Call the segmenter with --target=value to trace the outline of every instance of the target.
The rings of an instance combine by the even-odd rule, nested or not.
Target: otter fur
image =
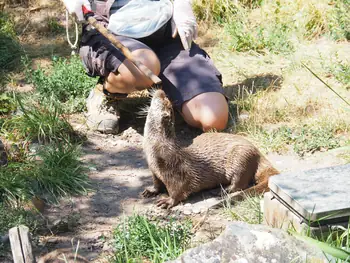
[[[146,198],[155,196],[166,190],[170,197],[157,200],[157,206],[168,209],[175,206],[187,198],[190,194],[223,186],[230,193],[235,193],[242,190],[241,195],[255,193],[259,194],[268,190],[268,178],[279,173],[252,143],[242,136],[226,133],[212,132],[204,133],[194,138],[192,144],[186,147],[181,147],[176,139],[174,121],[175,123],[173,107],[163,90],[157,90],[152,95],[152,99],[147,114],[144,132],[143,148],[149,168],[153,175],[153,186],[145,189],[142,195]]]

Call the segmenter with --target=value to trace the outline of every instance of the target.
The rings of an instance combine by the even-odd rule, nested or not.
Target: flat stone
[[[283,173],[274,176],[269,179],[269,187],[273,195],[283,203],[299,214],[305,219],[314,221],[319,220],[325,216],[327,220],[343,218],[350,216],[350,196],[348,192],[350,188],[350,164],[303,171]]]
[[[269,226],[287,231],[293,229],[297,232],[301,234],[305,234],[310,235],[314,237],[324,237],[329,235],[332,230],[339,227],[343,227],[346,229],[348,226],[348,221],[340,222],[335,222],[324,223],[321,225],[317,224],[311,224],[305,220],[299,215],[293,211],[289,209],[276,198],[273,198],[272,192],[265,192],[263,200],[263,204],[261,207],[261,211],[263,211],[263,223]]]
[[[333,261],[328,261],[323,252],[314,246],[312,246],[288,234],[283,230],[261,225],[253,225],[243,222],[234,222],[228,224],[224,232],[214,240],[210,242],[188,250],[175,260],[167,262],[170,263],[213,263],[228,262],[232,263],[245,262],[253,263],[258,262],[265,262],[288,263],[293,262],[297,263],[306,262],[335,262]]]

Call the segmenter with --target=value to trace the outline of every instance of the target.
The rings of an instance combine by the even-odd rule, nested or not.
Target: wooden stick
[[[135,60],[132,55],[129,49],[126,47],[115,38],[114,35],[109,32],[107,28],[100,24],[98,22],[94,17],[90,16],[89,15],[88,20],[89,24],[96,28],[101,34],[105,37],[115,46],[122,51],[122,52],[125,56],[127,58],[134,63],[137,68],[138,68],[149,78],[157,85],[161,85],[161,81],[159,77],[155,75],[152,71],[139,61]]]

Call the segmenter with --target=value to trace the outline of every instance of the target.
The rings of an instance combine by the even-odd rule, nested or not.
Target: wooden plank
[[[32,251],[32,247],[29,235],[29,228],[23,225],[19,225],[21,226],[11,228],[9,231],[9,235],[12,253],[14,261],[14,263],[35,263],[35,258],[33,255]]]
[[[17,227],[14,227],[9,230],[9,235],[11,248],[13,257],[14,263],[25,263],[22,253],[22,249],[21,244],[19,232]]]

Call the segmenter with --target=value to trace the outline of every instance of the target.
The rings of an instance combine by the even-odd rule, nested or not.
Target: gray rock
[[[346,218],[350,216],[350,197],[349,193],[350,183],[350,164],[346,164],[322,168],[323,169],[312,169],[303,171],[284,173],[271,177],[269,181],[269,187],[274,194],[277,195],[294,210],[296,211],[307,220],[313,220],[311,221],[321,220],[325,218],[328,220],[342,217]]]
[[[320,250],[301,241],[289,235],[283,230],[272,228],[262,225],[252,225],[242,222],[234,222],[227,225],[226,230],[217,238],[213,241],[188,250],[181,256],[177,259],[173,261],[168,261],[168,263],[197,263],[201,262],[210,263],[221,263],[225,262],[230,263],[246,262],[252,263],[257,262],[261,263],[265,262],[268,263],[313,262],[329,262]]]

